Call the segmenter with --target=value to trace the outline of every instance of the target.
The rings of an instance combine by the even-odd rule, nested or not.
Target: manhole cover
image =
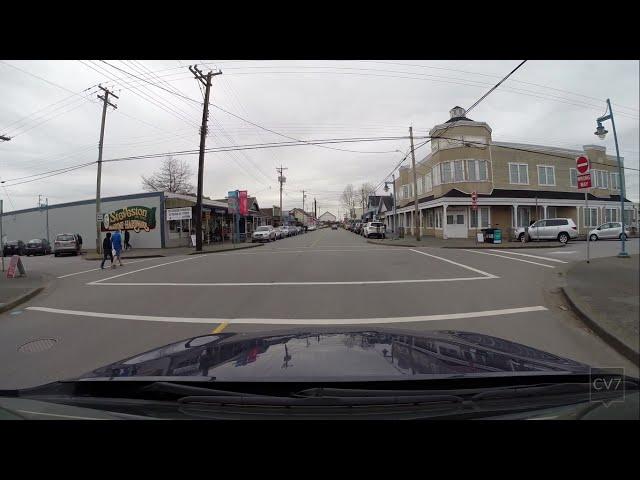
[[[18,349],[18,351],[24,353],[36,353],[44,351],[49,349],[53,347],[57,342],[57,340],[53,338],[46,338],[42,339],[39,339],[28,342],[22,345]]]

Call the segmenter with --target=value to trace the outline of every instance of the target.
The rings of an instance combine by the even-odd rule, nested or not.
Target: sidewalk
[[[27,275],[22,277],[10,278],[6,278],[6,272],[0,272],[0,313],[10,310],[33,297],[43,290],[50,278],[49,276],[35,272],[29,272],[27,269]]]
[[[530,242],[524,243],[516,241],[504,241],[500,244],[486,243],[476,243],[476,240],[472,238],[455,238],[445,239],[430,237],[422,237],[420,242],[416,241],[415,237],[407,237],[399,239],[367,239],[367,242],[372,244],[394,246],[419,247],[452,248],[463,249],[499,249],[540,248],[557,248],[565,246],[559,242]]]
[[[581,262],[571,267],[566,273],[566,285],[563,290],[569,302],[579,316],[609,344],[636,364],[639,364],[639,344],[640,340],[639,327],[640,305],[639,255],[633,255],[628,259],[613,257],[592,259],[590,263]]]
[[[147,258],[162,257],[181,255],[188,255],[212,253],[258,247],[262,245],[261,243],[242,243],[238,244],[224,243],[226,244],[208,245],[203,245],[203,252],[196,252],[194,247],[157,248],[139,249],[134,249],[122,252],[121,259]],[[82,257],[87,260],[102,260],[102,256],[94,252],[88,252]]]

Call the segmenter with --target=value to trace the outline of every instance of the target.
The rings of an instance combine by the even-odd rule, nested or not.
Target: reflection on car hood
[[[200,336],[173,343],[106,366],[84,375],[80,378],[171,376],[209,376],[221,381],[282,381],[298,379],[311,380],[353,380],[400,379],[412,376],[490,373],[501,372],[564,372],[587,373],[589,366],[533,348],[506,340],[481,334],[461,331],[438,331],[419,333],[382,329],[375,330],[319,333],[301,331],[278,333],[225,333]]]

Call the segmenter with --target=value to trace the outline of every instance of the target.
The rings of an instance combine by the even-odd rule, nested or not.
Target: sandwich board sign
[[[10,260],[7,272],[7,278],[16,278],[16,271],[18,271],[21,276],[26,275],[26,272],[24,268],[23,264],[19,255],[13,255]]]

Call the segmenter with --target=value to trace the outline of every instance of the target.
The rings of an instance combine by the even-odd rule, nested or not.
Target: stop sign
[[[577,170],[580,174],[584,174],[588,172],[589,170],[589,161],[587,157],[585,156],[581,156],[576,159],[576,166]]]

